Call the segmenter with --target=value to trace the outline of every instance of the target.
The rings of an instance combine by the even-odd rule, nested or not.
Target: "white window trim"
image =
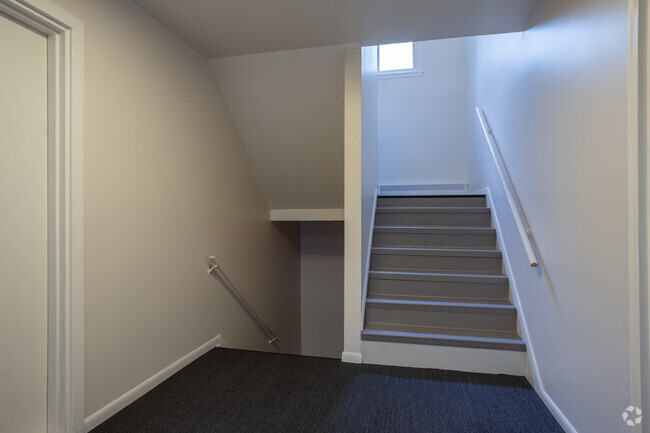
[[[377,79],[382,80],[402,78],[414,78],[423,76],[423,72],[419,66],[419,45],[417,41],[413,41],[413,68],[396,70],[384,71],[380,71],[379,68],[380,55],[379,54],[379,45],[377,51]]]
[[[48,68],[48,276],[48,338],[47,433],[84,433],[84,336],[83,209],[83,96],[84,34],[82,22],[46,0],[0,0],[0,12],[47,36]]]

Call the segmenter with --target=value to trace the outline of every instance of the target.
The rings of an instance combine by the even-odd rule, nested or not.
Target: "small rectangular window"
[[[414,42],[406,42],[404,43],[400,43],[384,45],[379,45],[379,63],[378,68],[380,73],[388,73],[402,71],[411,71],[415,69],[414,48]]]

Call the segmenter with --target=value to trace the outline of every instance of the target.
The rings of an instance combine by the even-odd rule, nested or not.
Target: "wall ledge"
[[[270,220],[273,221],[344,221],[344,209],[270,209]]]

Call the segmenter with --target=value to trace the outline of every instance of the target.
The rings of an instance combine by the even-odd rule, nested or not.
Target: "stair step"
[[[366,304],[366,327],[382,324],[472,330],[484,330],[516,332],[517,326],[517,313],[515,307],[509,303],[461,302],[451,302],[369,298]]]
[[[492,248],[496,248],[496,231],[494,228],[458,227],[437,227],[405,226],[376,226],[374,230],[373,239],[374,246],[428,247]]]
[[[408,248],[384,247],[372,247],[371,270],[440,270],[459,271],[471,273],[500,273],[502,269],[502,257],[500,251],[496,250],[474,249]]]
[[[492,302],[478,301],[470,302],[464,301],[460,302],[440,301],[424,301],[404,299],[389,299],[372,297],[367,299],[369,306],[378,307],[401,309],[431,311],[446,311],[453,310],[460,313],[465,312],[484,314],[516,315],[516,308],[508,302]]]
[[[402,326],[379,327],[375,325],[368,325],[361,333],[361,340],[432,345],[464,347],[518,351],[526,351],[526,345],[519,335],[515,332],[473,331],[422,327]]]
[[[453,304],[462,303],[473,304],[471,303],[480,304],[486,304],[501,305],[510,301],[507,299],[473,298],[467,297],[450,297],[438,296],[414,295],[378,294],[380,295],[369,295],[367,299],[376,299],[402,301],[411,301],[432,302]]]
[[[455,226],[478,227],[490,227],[491,221],[491,216],[490,209],[485,207],[453,206],[455,207],[404,207],[390,206],[388,207],[378,207],[376,212],[375,223],[378,226]]]
[[[497,245],[497,231],[491,227],[491,213],[484,195],[460,195],[455,196],[383,196],[378,198],[373,236],[364,329],[361,335],[365,361],[389,364],[452,368],[470,371],[524,372],[526,346],[518,334],[517,310],[510,302],[508,278],[503,273],[503,260]],[[431,357],[422,357],[423,353],[432,353]]]
[[[391,297],[442,298],[471,299],[484,300],[488,299],[508,301],[509,295],[508,277],[501,275],[488,275],[441,273],[420,273],[414,272],[380,271],[373,270],[369,272],[368,289],[368,297]]]
[[[485,195],[457,195],[453,196],[382,196],[378,197],[378,206],[384,207],[393,206],[455,206],[482,207],[486,205]]]

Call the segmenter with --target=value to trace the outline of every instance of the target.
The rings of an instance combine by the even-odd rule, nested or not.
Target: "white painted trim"
[[[544,390],[542,379],[536,358],[534,346],[529,333],[526,319],[520,298],[518,286],[514,275],[509,257],[507,246],[506,246],[497,211],[489,187],[485,187],[475,193],[478,194],[485,194],[487,199],[488,206],[491,210],[493,225],[497,233],[497,238],[499,241],[499,247],[501,251],[506,273],[508,277],[514,304],[518,313],[518,318],[520,323],[522,338],[526,344],[530,364],[530,368],[533,380],[533,385],[539,394]]]
[[[400,72],[398,71],[393,71],[385,73],[377,73],[377,79],[380,80],[401,79],[406,78],[415,78],[422,77],[424,72],[415,70],[409,70]]]
[[[194,350],[152,376],[85,419],[85,431],[88,432],[95,428],[163,382],[174,374],[214,348],[220,346],[221,342],[221,335],[218,335]]]
[[[348,352],[344,351],[342,354],[342,362],[348,363],[361,364],[363,361],[362,354],[358,352]]]
[[[467,184],[463,183],[453,183],[449,184],[430,184],[408,185],[379,185],[379,195],[411,195],[434,194],[438,195],[461,194],[467,194]]]
[[[540,395],[542,400],[561,426],[565,431],[567,433],[579,433],[573,426],[565,415],[546,392],[547,391],[542,391]]]
[[[403,41],[406,43],[411,42],[412,44],[413,68],[381,71],[380,67],[380,47],[387,44],[383,44],[377,45],[377,62],[376,66],[377,74],[377,79],[381,80],[382,79],[406,78],[422,76],[423,72],[419,69],[420,55],[420,47],[418,41]]]
[[[216,346],[217,347],[228,348],[232,348],[232,346],[225,337],[221,334],[220,334],[217,336],[218,340]]]
[[[433,345],[396,342],[374,341],[362,340],[363,363],[368,364],[398,366],[416,368],[438,369],[491,374],[505,374],[517,376],[525,375],[526,352],[492,349]]]
[[[639,44],[638,48],[639,58],[639,114],[639,189],[640,258],[639,311],[640,330],[639,335],[640,346],[641,394],[641,401],[643,413],[650,414],[650,286],[649,282],[650,262],[650,105],[650,27],[650,6],[648,1],[639,2]]]
[[[640,249],[639,235],[640,231],[639,220],[640,213],[639,204],[639,99],[639,0],[628,0],[629,26],[628,58],[627,119],[627,134],[628,210],[628,291],[630,363],[630,404],[637,407],[641,407],[641,387],[640,310]],[[630,430],[636,433],[641,431],[641,426],[637,425]]]
[[[270,220],[273,221],[344,221],[344,209],[270,209]]]
[[[345,50],[344,99],[344,207],[345,211],[344,230],[344,341],[342,359],[349,359],[348,353],[360,354],[361,348],[361,337],[360,320],[363,276],[362,257],[362,136],[361,71],[361,46]]]
[[[48,193],[48,360],[47,433],[72,432],[81,433],[83,429],[84,401],[84,324],[83,301],[84,297],[83,244],[83,96],[84,36],[83,23],[46,0],[0,0],[0,11],[47,36],[48,66]]]
[[[376,211],[379,193],[379,187],[375,187],[375,194],[373,204],[372,214],[370,226],[370,232],[368,240],[366,260],[366,265],[363,277],[364,279],[362,291],[361,318],[361,330],[363,330],[365,320],[365,316],[367,293],[368,289],[370,265],[372,250],[374,231]]]
[[[525,341],[530,364],[530,368],[533,380],[533,385],[538,394],[553,415],[564,430],[568,433],[578,433],[566,416],[551,398],[545,390],[543,381],[535,355],[535,348],[529,333],[526,319],[519,295],[519,291],[516,280],[512,271],[512,268],[499,220],[498,214],[489,186],[473,192],[475,194],[485,194],[487,199],[488,206],[491,210],[493,223],[499,242],[499,247],[501,251],[504,264],[509,281],[513,298],[513,303],[517,310],[521,328],[522,339]]]

